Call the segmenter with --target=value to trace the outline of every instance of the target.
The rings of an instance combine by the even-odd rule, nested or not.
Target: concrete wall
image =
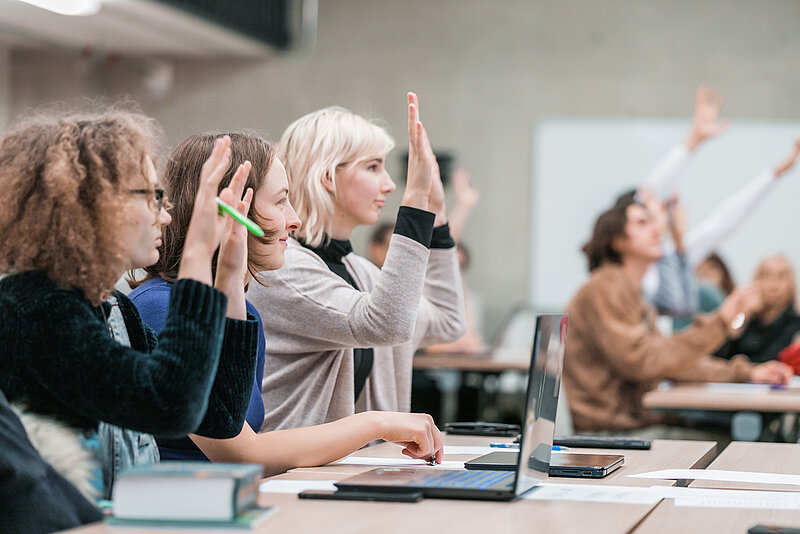
[[[422,117],[436,147],[453,150],[481,189],[482,199],[464,235],[475,256],[468,280],[486,302],[488,331],[492,331],[505,309],[528,294],[532,125],[542,118],[560,116],[685,116],[690,110],[692,89],[701,81],[715,85],[727,96],[726,115],[735,118],[800,118],[800,31],[800,3],[793,0],[669,0],[486,1],[480,0],[320,0],[318,43],[312,52],[288,54],[256,62],[218,61],[176,61],[173,93],[161,100],[151,99],[141,87],[141,67],[134,61],[82,60],[74,55],[16,49],[11,56],[11,109],[15,112],[46,100],[129,93],[163,124],[173,144],[186,134],[207,129],[254,128],[278,138],[285,126],[299,115],[333,103],[386,120],[401,146],[405,143],[404,94],[408,89],[420,93]],[[355,246],[363,244],[364,231],[355,235]],[[383,215],[393,218],[394,204]],[[399,168],[396,156],[390,169]]]

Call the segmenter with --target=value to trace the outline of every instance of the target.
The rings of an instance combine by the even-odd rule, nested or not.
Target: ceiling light
[[[80,16],[87,16],[95,14],[99,12],[101,8],[101,0],[19,0],[21,1],[49,11],[63,15]]]

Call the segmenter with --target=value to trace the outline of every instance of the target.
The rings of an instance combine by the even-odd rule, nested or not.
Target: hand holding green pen
[[[238,222],[245,226],[245,228],[253,234],[259,237],[263,237],[265,232],[254,222],[217,197],[216,200],[220,215],[227,213]]]

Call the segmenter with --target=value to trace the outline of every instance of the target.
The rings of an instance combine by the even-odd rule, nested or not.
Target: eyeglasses
[[[132,194],[154,195],[153,196],[158,212],[164,207],[165,201],[165,189],[161,188],[155,189],[132,189],[128,191]]]

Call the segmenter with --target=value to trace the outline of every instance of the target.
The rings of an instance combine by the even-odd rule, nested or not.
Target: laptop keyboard
[[[443,471],[439,474],[432,474],[424,481],[420,485],[426,487],[441,487],[462,488],[485,489],[493,487],[499,484],[505,484],[508,489],[512,487],[516,473],[507,471],[473,470],[467,470],[463,471]]]

